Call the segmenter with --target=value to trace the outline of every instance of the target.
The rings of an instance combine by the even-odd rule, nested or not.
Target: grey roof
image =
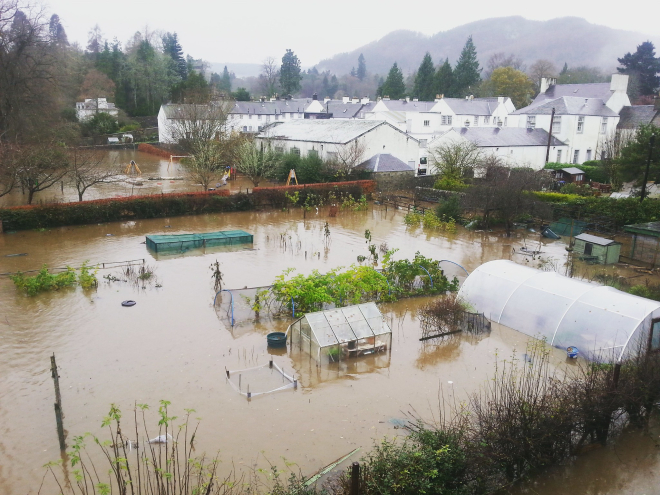
[[[548,132],[542,129],[530,129],[514,127],[464,127],[462,128],[453,128],[459,135],[473,142],[481,147],[502,147],[525,146],[547,146],[548,140]],[[553,136],[551,143],[552,146],[564,146],[565,144]]]
[[[263,102],[257,101],[252,101],[248,102],[242,101],[236,101],[231,112],[233,114],[243,114],[272,115],[286,113],[303,113],[307,107],[313,100],[310,98],[296,98],[298,99],[267,101]]]
[[[374,172],[410,171],[415,170],[406,163],[390,154],[376,154],[356,167],[356,169]]]
[[[616,241],[588,234],[583,233],[576,236],[575,237],[576,240],[581,240],[589,243],[603,246],[607,246],[615,244],[620,244],[616,242]]]
[[[458,98],[445,98],[443,99],[456,115],[472,115],[489,116],[498,107],[498,98],[476,98],[471,100]]]
[[[654,105],[636,105],[634,106],[624,106],[620,113],[620,120],[617,126],[620,129],[635,129],[641,125],[646,124],[650,124],[659,113],[654,107]]]
[[[535,101],[530,105],[511,113],[514,115],[528,114],[535,115],[551,115],[553,107],[555,110],[555,115],[578,115],[591,116],[614,117],[619,115],[608,107],[603,99],[595,98],[561,97],[550,100],[543,100],[539,102]]]
[[[638,231],[644,231],[649,235],[656,236],[656,237],[660,236],[660,221],[656,221],[653,222],[625,225],[623,228],[624,231],[631,231],[629,232]]]
[[[585,172],[578,168],[574,167],[569,167],[560,169],[562,171],[567,173],[571,175],[582,174],[586,173]]]
[[[611,87],[610,83],[590,83],[588,84],[557,84],[549,86],[547,90],[543,93],[539,93],[535,99],[533,104],[546,100],[550,100],[562,97],[596,98],[608,101],[614,92],[610,89]]]
[[[400,112],[404,111],[417,112],[427,112],[431,110],[436,103],[432,101],[414,101],[412,100],[408,101],[404,100],[381,100],[381,102],[385,104],[389,111],[393,111]]]
[[[389,126],[397,132],[402,132],[395,127],[384,121],[374,120],[362,120],[322,119],[318,120],[306,119],[275,123],[265,129],[256,137],[280,140],[345,144],[382,125]]]
[[[333,115],[333,118],[355,118],[362,108],[364,104],[360,103],[344,103],[340,100],[331,100],[323,104],[325,109],[323,113],[328,112]]]

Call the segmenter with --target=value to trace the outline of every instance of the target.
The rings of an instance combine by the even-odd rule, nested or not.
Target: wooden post
[[[352,462],[351,475],[350,495],[359,495],[359,479],[360,467],[359,462]]]
[[[61,407],[61,396],[59,384],[59,376],[57,371],[57,367],[54,353],[51,358],[51,372],[54,383],[56,403]]]
[[[62,417],[61,405],[55,402],[54,406],[56,418],[57,430],[59,440],[60,450],[65,452],[66,448],[64,433]]]

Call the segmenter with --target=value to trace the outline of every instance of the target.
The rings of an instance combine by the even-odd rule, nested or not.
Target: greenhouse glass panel
[[[338,340],[341,343],[356,340],[358,339],[352,330],[341,309],[335,309],[335,310],[324,311],[325,316]]]
[[[307,321],[311,327],[316,341],[322,347],[337,344],[337,339],[332,329],[323,312],[307,314],[303,319]]]
[[[358,339],[362,339],[370,337],[374,335],[369,325],[365,320],[363,315],[358,306],[349,306],[351,307],[342,308],[342,311],[353,332]]]

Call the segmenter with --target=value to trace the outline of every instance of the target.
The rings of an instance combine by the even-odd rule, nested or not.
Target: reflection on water
[[[330,219],[323,210],[304,219],[301,212],[260,211],[91,225],[0,235],[0,272],[37,269],[46,262],[50,267],[141,259],[155,267],[159,285],[142,289],[127,283],[102,281],[97,290],[67,289],[30,298],[18,293],[6,276],[0,279],[0,493],[11,495],[33,492],[43,473],[42,465],[59,457],[53,410],[54,396],[48,358],[54,351],[60,370],[65,427],[71,437],[88,431],[101,434],[100,422],[113,402],[128,414],[136,401],[155,407],[162,398],[172,402],[171,414],[181,414],[186,407],[194,407],[203,420],[198,435],[197,452],[222,452],[222,470],[252,466],[259,452],[274,461],[282,455],[298,464],[304,473],[310,473],[360,446],[368,449],[373,439],[394,433],[390,418],[399,417],[401,408],[409,405],[427,418],[437,412],[436,393],[442,385],[450,398],[462,399],[492,374],[495,355],[523,354],[526,336],[494,325],[492,334],[478,338],[461,335],[442,346],[420,344],[420,328],[414,312],[430,299],[414,298],[379,306],[393,331],[391,353],[367,356],[344,365],[318,367],[309,357],[267,348],[265,335],[271,331],[285,331],[292,319],[261,319],[257,324],[241,323],[232,328],[213,301],[215,294],[210,266],[217,258],[226,288],[267,286],[284,268],[293,267],[302,274],[349,265],[366,252],[363,230],[370,229],[374,243],[400,249],[396,257],[412,258],[417,250],[429,258],[454,260],[470,271],[483,262],[503,257],[509,260],[525,240],[521,233],[507,239],[497,232],[466,232],[444,235],[406,229],[400,212],[379,210],[345,213]],[[145,248],[145,234],[201,232],[242,229],[254,235],[253,249],[193,253],[157,258]],[[302,378],[299,390],[265,395],[248,402],[225,381],[225,369],[243,369],[267,363],[272,356],[287,370]],[[543,241],[543,251],[561,260],[565,259],[564,243]],[[328,221],[332,240],[326,250],[322,226]],[[120,304],[130,298],[138,303],[129,309]],[[563,364],[565,355],[557,349],[556,363]],[[117,273],[114,268],[99,271],[99,276]],[[648,464],[657,467],[656,456],[648,458]],[[19,257],[5,257],[14,253],[28,253]]]

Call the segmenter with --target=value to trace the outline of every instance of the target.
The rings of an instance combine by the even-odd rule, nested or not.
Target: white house
[[[542,169],[545,165],[549,134],[543,129],[528,129],[513,127],[463,127],[450,129],[428,144],[430,150],[438,146],[450,144],[462,141],[466,141],[476,144],[484,153],[501,158],[508,167],[530,167],[536,170]],[[564,143],[553,137],[550,143],[550,156],[559,152],[566,153],[567,147]]]
[[[610,83],[578,84],[569,84],[561,85],[555,84],[554,80],[542,79],[540,93],[529,106],[516,111],[512,115],[518,119],[517,124],[518,128],[543,129],[567,145],[567,149],[558,149],[550,155],[550,162],[579,164],[599,157],[601,143],[614,136],[619,120],[619,114],[624,107],[631,105],[627,93],[628,75],[613,74]],[[551,122],[553,108],[554,116]]]
[[[118,116],[118,109],[116,108],[114,103],[108,102],[106,98],[102,97],[97,98],[90,98],[86,99],[82,102],[76,102],[76,113],[79,122],[84,122],[89,120],[98,113],[106,113],[112,116],[116,119]]]
[[[286,122],[275,123],[266,129],[255,138],[259,142],[274,146],[277,151],[294,153],[303,156],[314,154],[325,160],[335,160],[349,152],[355,147],[361,149],[359,164],[378,154],[388,154],[407,164],[413,169],[419,169],[419,142],[394,126],[384,121],[365,120],[319,119],[304,119]]]

